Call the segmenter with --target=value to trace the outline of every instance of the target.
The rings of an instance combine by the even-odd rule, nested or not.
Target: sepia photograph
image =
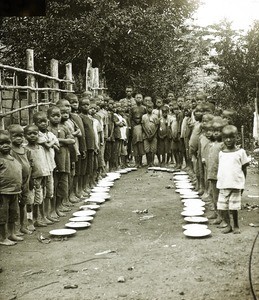
[[[248,300],[259,300],[259,6],[259,0],[1,0],[0,5],[0,300]]]

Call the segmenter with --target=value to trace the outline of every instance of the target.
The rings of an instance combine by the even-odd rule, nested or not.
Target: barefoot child
[[[0,130],[0,194],[0,244],[8,246],[15,245],[17,241],[21,241],[24,239],[15,235],[15,223],[18,219],[18,196],[21,192],[22,182],[22,167],[20,163],[14,158],[10,155],[11,147],[11,143],[10,136],[8,132],[4,130]],[[10,235],[8,238],[6,227],[7,225]]]
[[[12,124],[14,125],[10,125],[8,129],[9,131],[12,143],[12,149],[10,154],[21,164],[22,168],[22,191],[18,198],[19,198],[20,223],[20,232],[23,234],[31,234],[32,232],[27,229],[27,206],[28,202],[29,182],[31,174],[31,155],[30,151],[23,146],[24,140],[24,130],[21,125],[16,124]]]
[[[219,164],[217,178],[218,178],[217,185],[219,192],[217,207],[222,213],[222,219],[226,222],[227,226],[221,231],[224,233],[228,233],[232,231],[232,227],[230,223],[230,210],[232,213],[234,226],[233,230],[234,234],[240,233],[238,222],[238,212],[241,208],[241,196],[245,185],[246,169],[249,163],[246,153],[244,149],[238,149],[236,146],[237,132],[237,128],[232,125],[228,125],[223,128],[222,133],[222,137],[225,147],[219,154]]]

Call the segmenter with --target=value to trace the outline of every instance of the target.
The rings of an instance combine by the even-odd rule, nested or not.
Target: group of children
[[[220,114],[215,112],[215,105],[198,96],[194,99],[179,97],[176,100],[171,92],[164,101],[160,97],[155,100],[148,96],[143,98],[142,94],[136,94],[134,99],[129,92],[129,97],[116,102],[110,98],[101,96],[93,97],[89,91],[79,97],[72,93],[67,94],[45,111],[36,112],[33,116],[33,124],[23,127],[18,124],[9,125],[8,130],[0,130],[0,244],[13,245],[22,240],[22,235],[32,233],[36,227],[42,227],[56,222],[70,210],[72,205],[88,195],[91,189],[107,172],[128,166],[134,157],[136,167],[142,167],[144,154],[148,165],[153,167],[156,157],[160,165],[173,164],[176,169],[184,168],[190,175],[200,195],[207,201],[212,201],[212,214],[208,217],[215,220],[212,222],[222,228],[224,233],[232,232],[229,211],[233,213],[235,234],[239,232],[237,212],[241,207],[241,198],[248,160],[244,150],[236,147],[237,130],[233,123],[234,110],[225,110]],[[14,226],[20,223],[19,230]]]

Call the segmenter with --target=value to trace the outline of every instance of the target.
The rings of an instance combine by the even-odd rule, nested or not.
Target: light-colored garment
[[[243,165],[248,164],[249,160],[244,149],[238,149],[235,151],[228,152],[222,151],[219,152],[219,161],[217,177],[217,189],[244,189],[245,183],[245,177],[242,168]]]
[[[118,121],[122,124],[126,124],[123,126],[121,126],[119,127],[120,131],[120,139],[123,140],[127,140],[127,128],[126,121],[120,114],[114,113],[114,116],[117,117]]]
[[[33,146],[28,145],[25,147],[31,151],[32,165],[32,171],[31,176],[32,178],[36,178],[45,176],[49,176],[51,172],[48,164],[46,154],[44,149],[41,145],[37,145]]]

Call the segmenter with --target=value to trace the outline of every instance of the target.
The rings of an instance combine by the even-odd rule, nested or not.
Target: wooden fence
[[[34,71],[34,54],[32,49],[26,49],[27,69],[23,69],[6,65],[0,64],[0,128],[3,129],[8,125],[14,123],[18,123],[25,125],[32,122],[33,113],[38,110],[42,105],[46,108],[60,98],[61,93],[68,93],[73,92],[72,67],[71,63],[66,64],[66,79],[60,79],[58,72],[58,61],[54,59],[51,60],[50,65],[50,75],[51,76]],[[64,88],[60,88],[60,85],[64,85]]]

